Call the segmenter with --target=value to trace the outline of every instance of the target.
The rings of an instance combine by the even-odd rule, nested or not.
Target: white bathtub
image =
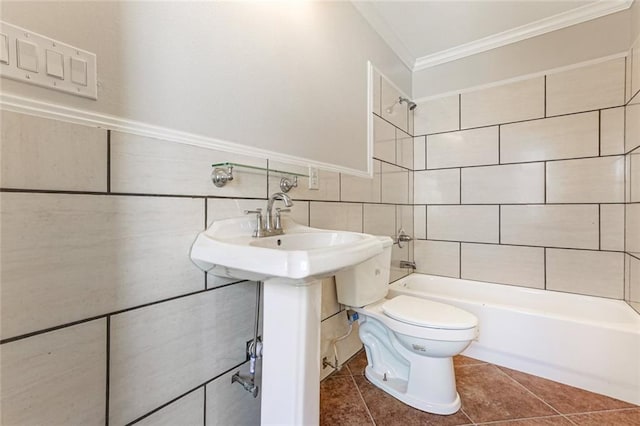
[[[479,338],[462,353],[471,357],[640,405],[640,315],[622,301],[571,294],[419,274],[413,274],[391,284],[389,297],[407,294],[454,305],[475,314],[479,320]]]

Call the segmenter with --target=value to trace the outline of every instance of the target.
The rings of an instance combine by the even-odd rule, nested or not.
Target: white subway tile
[[[628,196],[625,198],[630,202],[640,202],[640,150],[636,149],[625,157],[628,157],[627,168],[627,178]]]
[[[280,185],[282,177],[293,178],[285,173],[274,172],[273,170],[279,170],[297,173],[305,175],[298,177],[298,186],[293,188],[287,193],[295,200],[338,201],[340,196],[340,174],[336,172],[331,172],[322,170],[318,170],[318,178],[319,190],[313,190],[309,189],[309,180],[308,175],[309,171],[309,167],[288,164],[269,160],[269,171],[268,189],[267,194],[272,194],[276,192],[282,192]]]
[[[364,204],[364,228],[363,232],[368,234],[393,237],[396,233],[396,209],[394,205],[372,204]]]
[[[462,278],[490,282],[544,289],[544,249],[539,247],[527,247],[500,245],[463,243],[461,251],[461,266]]]
[[[600,216],[601,250],[624,251],[624,241],[625,207],[623,204],[602,204],[600,207]]]
[[[393,163],[396,163],[396,129],[393,125],[382,119],[374,115],[374,157],[381,160]]]
[[[524,206],[508,205],[501,207],[501,244],[508,244],[571,248],[598,249],[599,235],[598,226],[598,205],[530,205]]]
[[[544,77],[540,77],[512,83],[461,94],[461,123],[463,129],[509,122],[540,118],[544,116]]]
[[[627,252],[640,254],[640,203],[635,203],[633,204],[627,204],[626,206],[625,223],[626,221],[625,230],[625,249]]]
[[[437,275],[459,278],[460,266],[460,243],[454,242],[433,241],[425,240],[418,240],[414,242],[414,256],[417,268],[416,272]]]
[[[500,163],[506,163],[597,156],[599,148],[599,121],[598,112],[591,112],[582,114],[571,115],[517,123],[501,126],[500,141]]]
[[[417,204],[460,204],[460,169],[443,169],[445,170],[419,171],[414,173],[414,202]]]
[[[363,208],[362,204],[322,202],[310,202],[310,226],[325,229],[331,229],[358,232],[363,232]]]
[[[143,426],[201,426],[204,418],[204,390],[200,388],[174,402],[136,423],[136,425]]]
[[[481,165],[489,165],[498,163],[498,127],[489,127],[484,128],[427,136],[426,140],[427,160],[427,169]]]
[[[545,180],[544,173],[544,163],[530,163],[526,164],[505,165],[467,168],[462,169],[462,204],[537,203],[544,203],[544,184]]]
[[[2,188],[103,192],[107,190],[107,134],[106,130],[6,111],[0,113],[0,154],[2,158],[0,179]]]
[[[640,92],[640,37],[638,37],[633,45],[631,49],[631,53],[632,57],[630,58],[631,64],[631,70],[630,74],[631,78],[631,85],[630,83],[631,90],[630,94],[629,99],[636,95]]]
[[[413,170],[421,170],[426,168],[426,136],[414,137],[414,151],[413,158],[414,156],[414,161]]]
[[[401,105],[398,101],[402,95],[383,75],[382,79],[381,92],[381,104],[382,112],[381,116],[386,120],[403,130],[408,132],[408,112],[407,103],[403,102]]]
[[[339,312],[340,310],[340,305],[337,299],[337,293],[335,281],[334,277],[329,277],[321,280],[322,291],[321,308],[321,316],[322,320],[323,320]]]
[[[606,109],[601,111],[601,128],[600,155],[616,155],[625,153],[624,152],[625,107],[620,107],[616,108]]]
[[[203,273],[191,263],[188,254],[193,241],[204,225],[204,200],[187,198],[46,194],[2,193],[1,197],[2,255],[2,338],[7,338],[198,290],[204,289]],[[44,282],[48,291],[43,291]]]
[[[246,343],[253,335],[253,309],[248,314],[245,306],[255,306],[255,283],[247,282],[161,303],[115,315],[111,318],[110,369],[110,424],[125,424],[214,377],[244,360],[246,355]]]
[[[625,107],[625,152],[629,152],[634,149],[640,146],[640,95],[637,95],[631,103]]]
[[[623,105],[625,96],[625,58],[620,58],[597,64],[583,67],[554,74],[548,75],[546,84],[547,88],[547,115],[550,116],[598,109]]]
[[[342,313],[331,317],[321,322],[321,339],[320,346],[321,352],[319,361],[325,357],[333,363],[335,357],[333,348],[331,344],[332,340],[346,334],[349,329],[346,313]],[[362,348],[362,344],[358,336],[358,323],[354,322],[352,331],[346,339],[337,342],[338,362],[342,364]],[[334,371],[331,367],[321,368],[321,379],[327,376]]]
[[[396,206],[396,231],[402,228],[407,233],[414,238],[414,206],[400,205]]]
[[[65,328],[4,344],[0,348],[0,360],[2,375],[2,425],[105,425],[106,351],[106,319],[101,319]]]
[[[381,202],[386,203],[405,204],[410,202],[409,183],[409,171],[400,167],[384,163],[381,164]]]
[[[475,206],[471,205],[467,206],[427,206],[427,238],[435,240],[447,240],[471,242],[499,243],[499,206]]]
[[[625,300],[633,302],[640,303],[640,259],[629,255],[625,255],[626,257],[625,264],[625,268],[627,272],[625,278],[626,295]]]
[[[414,238],[419,239],[426,239],[426,206],[414,206],[414,231],[415,235]]]
[[[220,162],[236,162],[253,166],[266,168],[267,160],[219,151],[168,141],[119,132],[111,132],[111,188],[112,192],[182,195],[208,195],[238,197],[265,197],[267,189],[266,172],[238,167],[233,170],[234,180],[228,183],[222,188],[215,187],[211,180],[212,164]]]
[[[622,299],[624,287],[624,253],[598,251],[578,250],[546,249],[547,290],[551,290],[590,295],[595,296]]]
[[[455,95],[419,102],[414,112],[414,135],[422,135],[457,130],[459,129],[459,95]]]
[[[409,169],[413,169],[414,161],[413,157],[414,147],[413,137],[406,133],[400,130],[396,130],[396,164]]]
[[[606,157],[547,162],[547,203],[603,203],[624,202],[624,185],[625,165],[623,156]]]
[[[225,374],[206,385],[206,426],[243,426],[256,425],[260,424],[260,413],[261,401],[260,397],[255,398],[238,384],[231,382],[231,378],[237,371],[246,372],[249,368],[249,364],[245,363],[239,367]],[[258,383],[260,382],[261,374],[261,363],[258,361],[256,371]],[[179,422],[173,426],[183,426]]]
[[[381,198],[381,162],[377,160],[373,160],[374,177],[370,178],[359,177],[343,174],[341,176],[340,182],[341,188],[341,200],[344,201],[369,202],[380,202]]]

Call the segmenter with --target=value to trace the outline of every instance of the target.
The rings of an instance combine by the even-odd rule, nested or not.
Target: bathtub
[[[479,319],[479,337],[462,353],[467,356],[640,405],[640,315],[622,301],[572,294],[420,274],[414,273],[390,285],[389,297],[405,294],[450,304],[474,313]]]

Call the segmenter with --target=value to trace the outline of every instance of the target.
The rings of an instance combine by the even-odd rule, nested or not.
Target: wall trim
[[[373,177],[373,168],[372,161],[368,161],[368,172],[317,161],[306,158],[279,153],[242,144],[176,130],[110,115],[102,114],[82,109],[78,109],[40,101],[34,99],[0,92],[0,110],[4,110],[94,127],[123,132],[189,145],[236,154],[286,163],[294,166],[313,167],[328,171],[362,177]]]

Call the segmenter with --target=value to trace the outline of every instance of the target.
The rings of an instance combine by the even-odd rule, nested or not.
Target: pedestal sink
[[[207,230],[199,234],[192,247],[191,258],[198,266],[217,276],[258,281],[264,281],[263,349],[261,404],[261,425],[318,425],[319,417],[321,287],[319,279],[333,275],[338,270],[356,265],[382,252],[382,244],[376,237],[358,233],[324,230],[302,226],[284,217],[283,222],[284,234],[265,238],[252,238],[256,222],[249,217],[241,217],[214,222]]]

